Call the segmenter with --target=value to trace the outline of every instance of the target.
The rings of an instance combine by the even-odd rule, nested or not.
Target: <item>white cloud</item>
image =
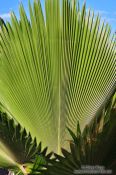
[[[5,20],[10,18],[10,13],[3,13],[5,14],[0,14],[0,17]]]

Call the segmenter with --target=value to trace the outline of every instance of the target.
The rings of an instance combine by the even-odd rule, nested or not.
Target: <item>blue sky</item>
[[[115,30],[116,32],[116,0],[86,0],[87,8],[89,8],[89,7],[93,10],[94,10],[96,14],[99,13],[100,13],[101,16],[103,20],[104,20],[110,24],[112,28],[113,33]],[[1,0],[0,5],[0,15],[5,21],[8,20],[9,20],[10,16],[10,11],[14,11],[17,16],[19,16],[18,13],[18,8],[21,1],[24,5],[25,9],[27,12],[28,15],[28,0]],[[41,0],[43,6],[43,4],[44,0]],[[83,2],[83,0],[80,0],[80,2]],[[31,0],[32,3],[33,0]]]

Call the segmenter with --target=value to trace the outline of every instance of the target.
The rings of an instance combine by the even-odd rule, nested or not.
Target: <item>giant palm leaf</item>
[[[60,0],[45,0],[45,14],[42,10],[40,1],[34,1],[33,9],[29,3],[30,17],[29,21],[21,4],[20,9],[20,21],[18,21],[14,13],[11,14],[11,23],[6,23],[7,29],[6,31],[5,26],[0,34],[0,100],[21,125],[31,132],[32,136],[35,136],[51,149],[57,152],[60,152],[60,146],[66,146],[67,133],[66,126],[75,131],[77,122],[79,120],[82,128],[96,113],[108,97],[113,91],[116,85],[115,66],[116,68],[115,45],[115,38],[111,36],[110,26],[100,22],[100,16],[95,17],[93,12],[86,12],[85,3],[81,10],[75,1],[65,0],[60,5]]]

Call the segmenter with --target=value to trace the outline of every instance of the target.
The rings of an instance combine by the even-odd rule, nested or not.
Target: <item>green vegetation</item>
[[[73,175],[75,170],[79,169],[81,165],[86,164],[94,165],[96,164],[103,165],[114,170],[116,159],[115,151],[116,143],[115,137],[116,133],[116,97],[115,93],[116,89],[116,36],[111,34],[111,30],[109,25],[101,22],[100,15],[96,16],[89,10],[87,13],[85,3],[81,9],[76,0],[63,0],[61,4],[59,0],[45,0],[45,14],[43,11],[39,0],[35,0],[32,7],[29,2],[30,19],[28,19],[22,4],[19,7],[20,16],[19,22],[14,13],[11,14],[11,22],[4,23],[0,20],[1,29],[0,34],[0,126],[0,167],[4,167],[11,170],[17,174],[36,174],[61,175]],[[43,147],[49,146],[42,151],[40,140],[42,143]],[[108,156],[109,160],[105,160]],[[61,153],[61,146],[63,148]],[[51,153],[53,151],[55,155]]]

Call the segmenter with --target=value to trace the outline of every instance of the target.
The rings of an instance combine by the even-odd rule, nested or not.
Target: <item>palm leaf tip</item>
[[[5,24],[3,19],[0,17],[0,27]]]

